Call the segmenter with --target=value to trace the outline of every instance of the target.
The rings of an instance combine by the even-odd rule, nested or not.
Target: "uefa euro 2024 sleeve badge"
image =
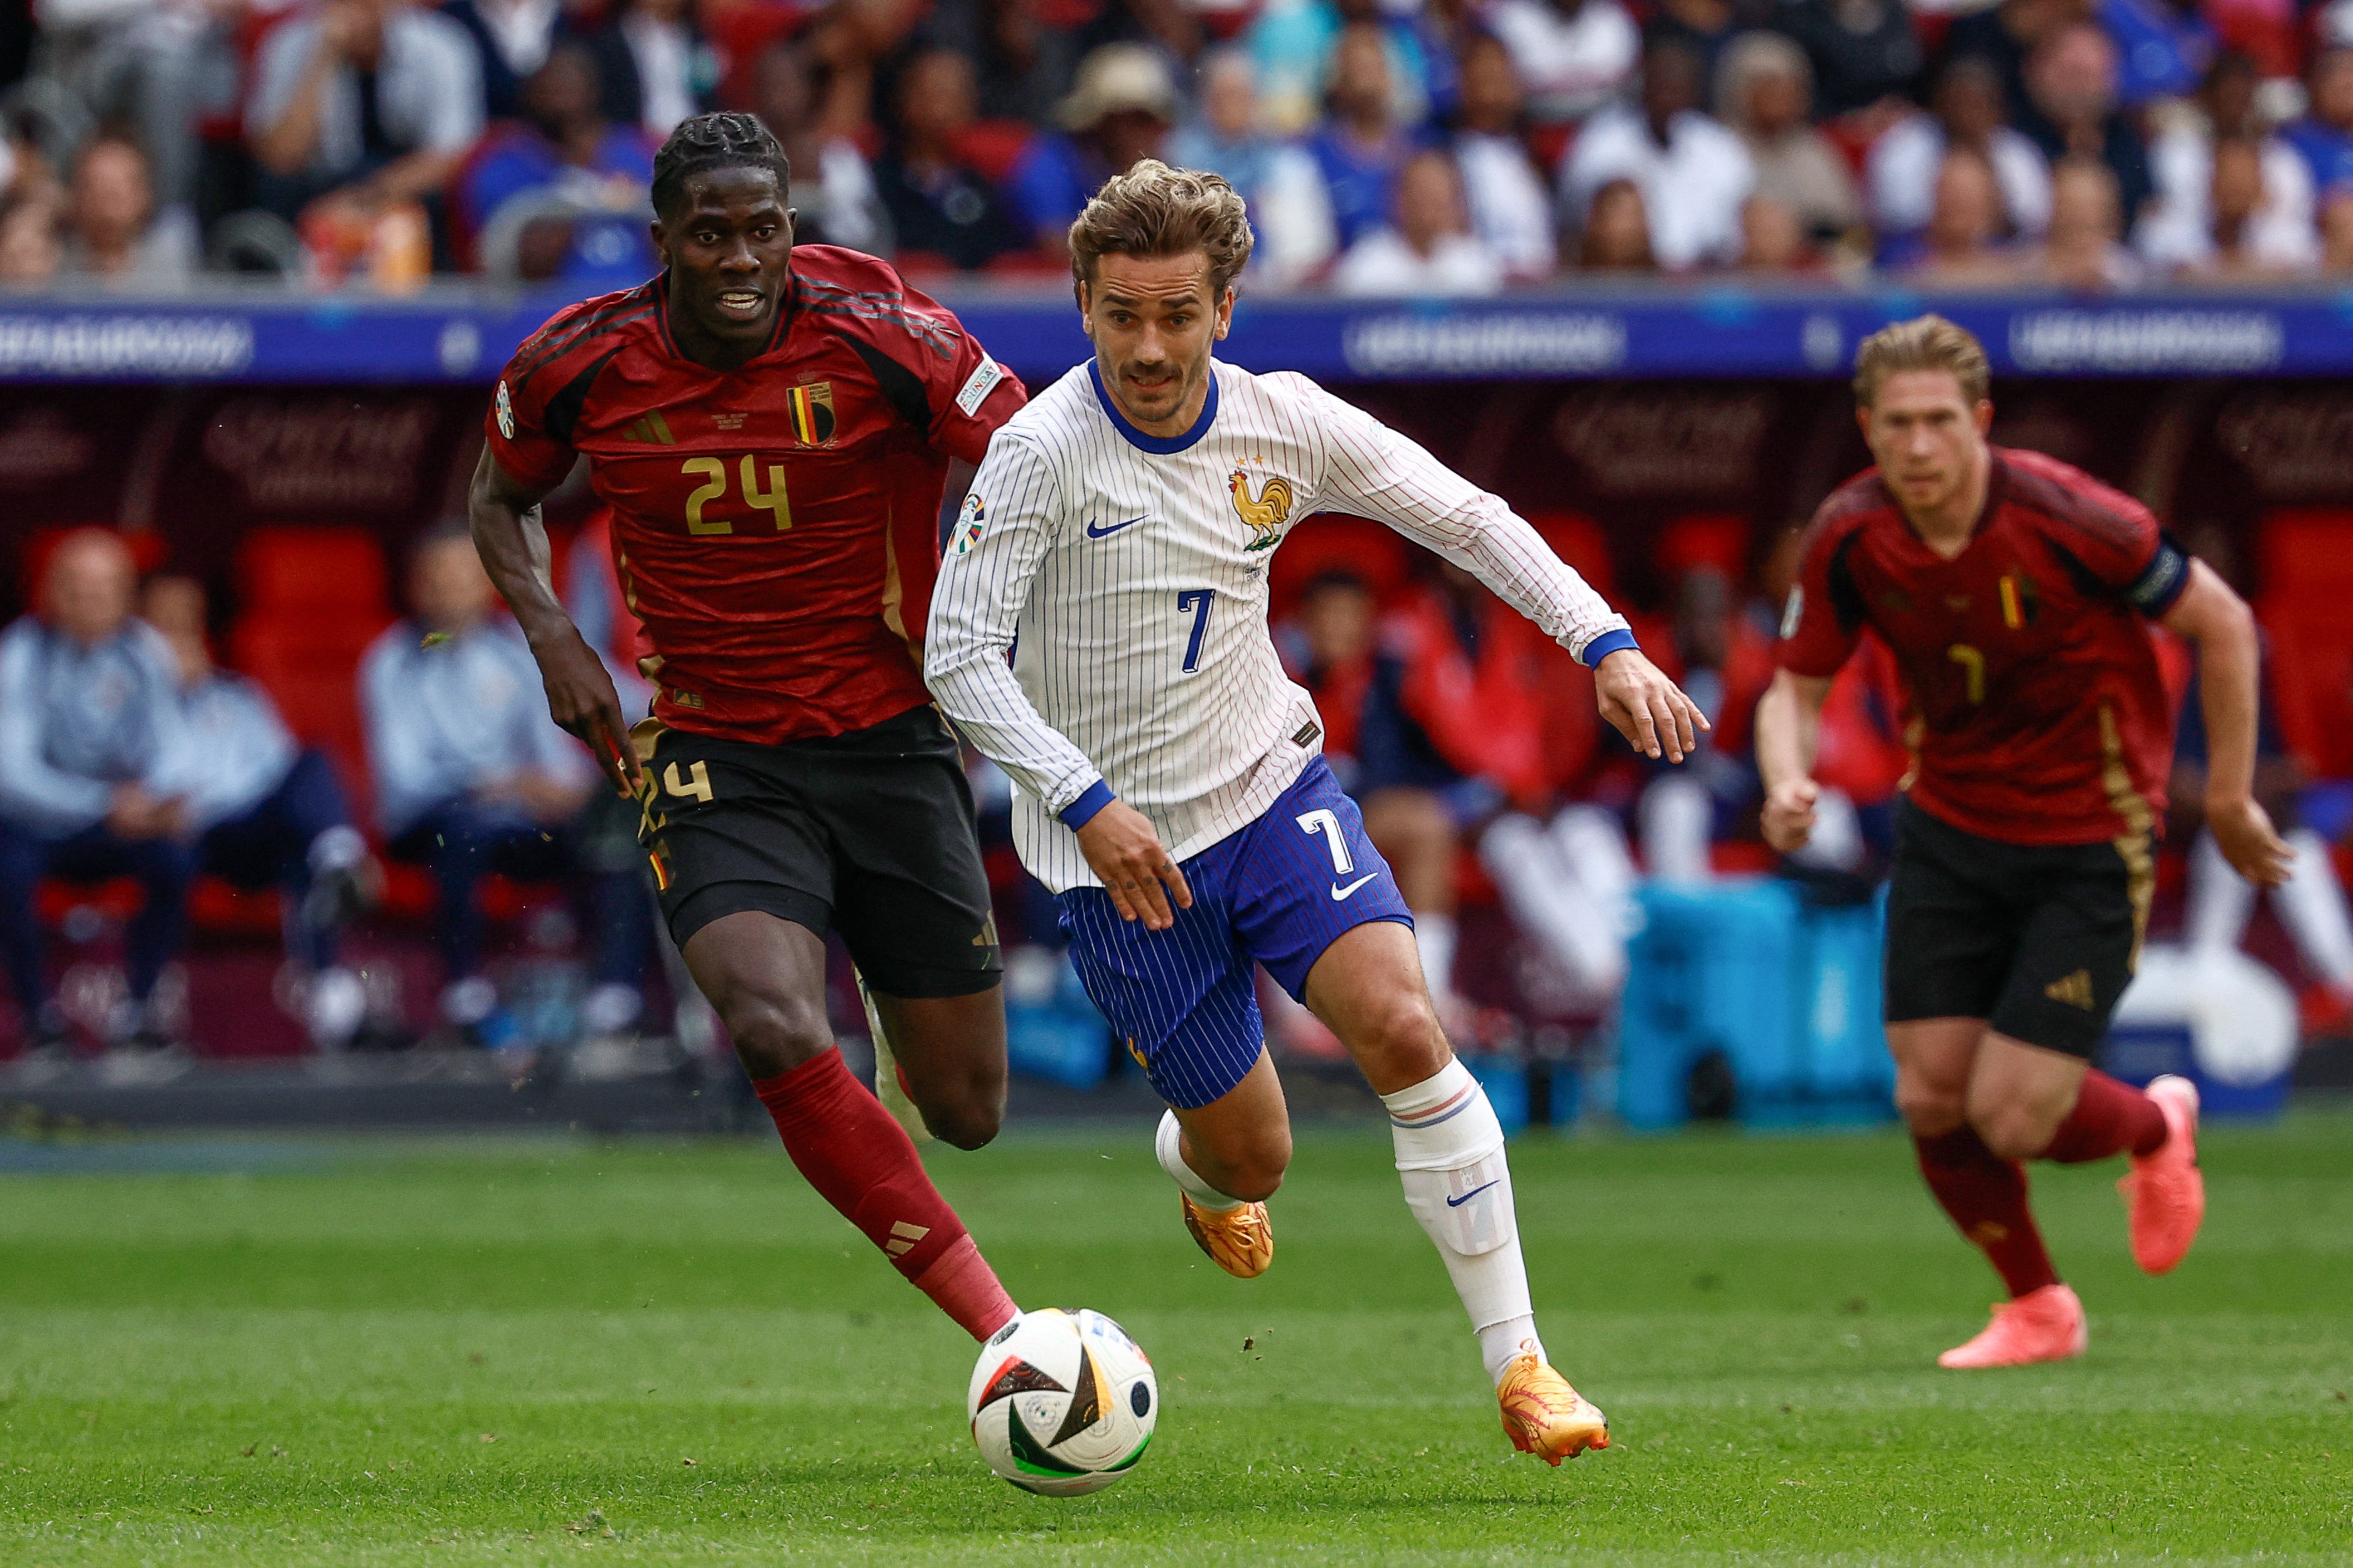
[[[511,394],[507,384],[501,379],[497,386],[494,402],[494,413],[498,428],[502,437],[508,440],[513,440],[515,430]]]

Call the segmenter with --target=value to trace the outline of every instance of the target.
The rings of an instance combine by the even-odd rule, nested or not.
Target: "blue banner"
[[[2041,377],[2316,376],[2353,374],[2353,290],[2263,294],[2209,293],[2093,298],[2061,295],[1919,295],[1899,291],[1790,293],[1721,287],[1530,296],[1461,303],[1245,298],[1220,355],[1252,371],[1295,370],[1332,382],[1676,377],[1841,377],[1861,338],[1885,323],[1935,309],[1978,333],[1999,374]],[[522,339],[567,300],[560,295],[495,299],[453,289],[403,301],[228,295],[167,300],[33,299],[0,304],[0,383],[488,384]],[[987,289],[944,295],[991,353],[1035,384],[1069,368],[1088,352],[1067,291]]]

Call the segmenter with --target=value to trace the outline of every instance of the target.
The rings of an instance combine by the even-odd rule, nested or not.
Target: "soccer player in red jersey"
[[[2172,715],[2148,621],[2198,643],[2212,758],[2205,805],[2219,845],[2236,869],[2260,886],[2281,881],[2288,852],[2251,794],[2256,720],[2256,638],[2250,611],[2209,567],[2185,557],[2140,504],[2056,459],[1990,446],[1988,362],[1977,340],[1947,321],[1926,315],[1881,331],[1859,348],[1854,382],[1862,429],[1877,464],[1827,499],[1811,523],[1801,575],[1785,611],[1776,680],[1758,709],[1767,839],[1784,853],[1804,845],[1813,825],[1815,724],[1832,679],[1867,626],[1894,651],[1906,690],[1916,766],[1901,810],[1888,910],[1885,1007],[1900,1106],[1931,1192],[2000,1273],[2011,1294],[1983,1332],[1939,1358],[1945,1367],[2015,1365],[2079,1355],[2086,1344],[2083,1304],[2057,1277],[2031,1214],[2023,1160],[2083,1163],[2126,1153],[2133,1257],[2150,1274],[2170,1270],[2194,1240],[2205,1203],[2194,1147],[2198,1096],[2188,1080],[2168,1076],[2138,1091],[2089,1067],[2137,958],[2154,877],[2154,843],[2172,750]]]
[[[910,288],[881,260],[826,246],[794,248],[788,166],[777,142],[750,115],[724,112],[685,121],[657,155],[651,191],[662,273],[644,286],[564,310],[519,350],[499,383],[470,497],[470,525],[484,562],[534,648],[554,720],[591,747],[615,785],[642,801],[641,832],[669,925],[803,1174],[976,1340],[1009,1322],[1016,1308],[927,1174],[906,1131],[843,1066],[827,1019],[824,933],[839,929],[857,962],[925,1124],[961,1149],[988,1142],[1003,1115],[1006,1052],[997,942],[958,748],[922,683],[920,643],[937,559],[937,519],[952,464],[967,475],[1026,393],[943,308]],[[612,681],[552,593],[538,505],[586,454],[592,489],[610,508],[617,574],[653,651],[639,666],[659,689],[651,717],[628,734]]]

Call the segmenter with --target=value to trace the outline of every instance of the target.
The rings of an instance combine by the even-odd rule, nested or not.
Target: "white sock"
[[[1155,1154],[1163,1169],[1202,1208],[1221,1212],[1240,1206],[1241,1201],[1217,1190],[1189,1166],[1182,1156],[1180,1144],[1181,1128],[1172,1110],[1165,1110],[1155,1135]]]
[[[2274,895],[2305,963],[2316,976],[2340,990],[2353,989],[2353,918],[2348,918],[2346,894],[2338,882],[2327,844],[2311,828],[2297,828],[2284,836],[2295,855],[2287,879]]]
[[[1433,996],[1451,995],[1457,928],[1453,915],[1414,910],[1413,915],[1415,939],[1427,986]]]
[[[1531,1349],[1542,1358],[1517,1231],[1511,1181],[1500,1123],[1476,1079],[1459,1060],[1451,1060],[1438,1075],[1381,1098],[1390,1115],[1396,1160],[1409,1206],[1439,1249],[1473,1326],[1490,1380],[1498,1384],[1513,1359]]]

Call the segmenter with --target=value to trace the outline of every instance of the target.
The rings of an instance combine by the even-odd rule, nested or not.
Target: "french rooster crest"
[[[1292,483],[1282,477],[1269,477],[1257,498],[1252,497],[1248,475],[1239,468],[1230,475],[1229,487],[1233,506],[1241,521],[1253,531],[1253,537],[1247,549],[1253,552],[1271,548],[1278,541],[1280,531],[1287,520],[1293,502]]]

